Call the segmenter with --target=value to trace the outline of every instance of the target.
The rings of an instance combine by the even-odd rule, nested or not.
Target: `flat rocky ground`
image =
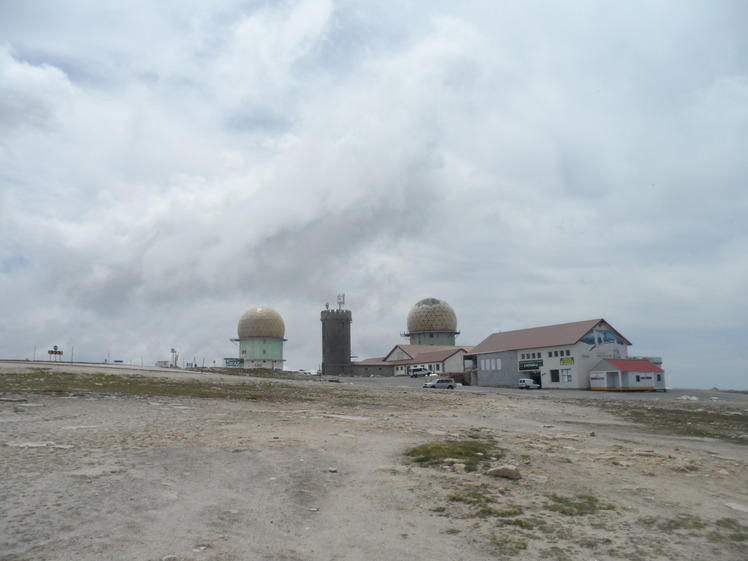
[[[748,560],[748,447],[743,433],[735,441],[649,432],[667,407],[683,410],[683,419],[711,413],[739,432],[746,424],[747,402],[715,399],[697,401],[647,400],[643,418],[634,423],[604,407],[606,399],[570,399],[552,392],[508,394],[470,391],[433,391],[328,381],[324,379],[279,380],[119,368],[117,374],[199,380],[214,389],[240,384],[254,399],[148,395],[122,396],[101,382],[100,391],[0,392],[0,561],[146,560],[151,561],[277,560],[288,561],[556,559],[561,560]],[[414,462],[405,452],[419,445],[440,442],[494,442],[476,472],[457,457],[428,466]],[[107,368],[0,363],[0,377],[39,379],[54,371],[112,372]],[[513,465],[521,479],[489,476],[490,467]],[[634,394],[625,401],[639,407]]]

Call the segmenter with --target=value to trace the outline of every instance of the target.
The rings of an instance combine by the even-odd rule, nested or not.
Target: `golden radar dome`
[[[238,333],[239,339],[262,337],[283,339],[285,334],[285,325],[283,320],[279,313],[273,309],[268,307],[255,307],[244,313],[240,319],[238,325]]]
[[[407,328],[410,333],[429,332],[456,332],[457,324],[456,316],[454,311],[449,304],[442,300],[435,298],[427,298],[420,301],[410,310],[407,320]]]

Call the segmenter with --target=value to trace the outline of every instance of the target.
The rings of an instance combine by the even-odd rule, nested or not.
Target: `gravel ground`
[[[659,406],[682,405],[695,413],[710,410],[744,423],[748,408],[744,394],[686,391],[635,395],[463,388],[455,391],[423,390],[421,380],[369,379],[330,381],[312,378],[271,383],[310,393],[310,399],[219,399],[117,395],[102,391],[42,395],[26,392],[0,394],[0,561],[146,560],[161,561],[275,560],[294,561],[407,559],[412,561],[508,559],[607,560],[748,560],[748,446],[715,439],[653,434],[597,406],[609,400],[632,399],[651,405],[651,424],[657,424]],[[459,460],[428,468],[414,463],[404,452],[415,446],[436,441],[492,440],[503,450],[485,458],[486,469],[469,472]],[[134,368],[0,362],[0,376],[21,372],[32,378],[44,369],[203,380],[212,385],[243,383],[249,390],[261,383],[255,378]],[[515,467],[520,480],[490,476],[487,467]],[[578,509],[564,514],[563,504]]]

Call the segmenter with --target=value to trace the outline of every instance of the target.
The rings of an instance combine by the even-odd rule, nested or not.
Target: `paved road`
[[[509,388],[501,388],[461,386],[455,391],[489,394],[493,393],[511,395],[523,395],[528,397],[549,396],[561,399],[638,399],[643,400],[714,401],[736,402],[748,404],[748,393],[700,389],[669,389],[665,392],[603,392],[584,390],[524,390]],[[431,391],[443,391],[423,389],[424,378],[394,377],[372,377],[368,378],[344,377],[340,380],[356,384],[389,387],[410,388],[414,390]]]

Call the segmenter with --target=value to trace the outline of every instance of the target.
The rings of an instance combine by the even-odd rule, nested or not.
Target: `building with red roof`
[[[590,372],[590,389],[595,390],[620,391],[666,391],[665,380],[665,372],[661,367],[646,359],[635,359],[609,359],[601,360]]]
[[[465,357],[470,373],[470,384],[480,386],[499,386],[518,387],[518,379],[531,379],[544,388],[567,389],[590,389],[589,371],[603,359],[624,359],[628,357],[627,350],[631,343],[602,318],[589,320],[494,333],[477,345]]]

